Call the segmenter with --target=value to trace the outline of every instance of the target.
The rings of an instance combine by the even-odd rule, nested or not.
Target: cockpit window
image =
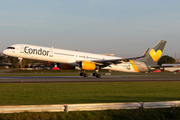
[[[7,47],[7,49],[15,49],[15,47]]]

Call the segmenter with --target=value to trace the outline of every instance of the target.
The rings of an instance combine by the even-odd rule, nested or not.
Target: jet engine
[[[95,70],[96,66],[95,63],[90,62],[86,61],[80,61],[79,63],[79,67],[83,70]]]

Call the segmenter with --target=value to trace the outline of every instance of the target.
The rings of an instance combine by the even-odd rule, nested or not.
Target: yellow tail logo
[[[151,49],[151,51],[149,53],[153,60],[154,61],[156,62],[161,56],[162,52],[161,50],[158,50],[156,53],[154,49]]]

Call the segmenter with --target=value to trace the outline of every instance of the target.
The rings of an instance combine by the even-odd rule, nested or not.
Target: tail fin
[[[143,58],[140,60],[142,61],[149,64],[157,65],[158,62],[162,54],[164,48],[167,41],[165,41],[161,40],[155,47],[151,49],[147,55]]]

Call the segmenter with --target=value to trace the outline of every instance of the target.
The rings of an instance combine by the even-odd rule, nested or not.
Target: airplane
[[[84,71],[90,70],[94,70],[93,76],[99,78],[102,76],[97,72],[101,69],[104,69],[114,71],[126,72],[137,73],[142,73],[154,71],[158,70],[162,67],[158,65],[157,65],[167,41],[162,40],[157,43],[157,45],[149,51],[149,47],[142,56],[137,57],[127,58],[111,56],[90,53],[61,49],[39,46],[24,44],[18,44],[12,45],[6,48],[3,52],[5,55],[18,58],[21,63],[22,58],[28,59],[32,59],[36,60],[47,61],[66,64],[71,66],[76,67],[83,71],[83,72],[80,73],[80,76],[88,77],[88,74]]]

